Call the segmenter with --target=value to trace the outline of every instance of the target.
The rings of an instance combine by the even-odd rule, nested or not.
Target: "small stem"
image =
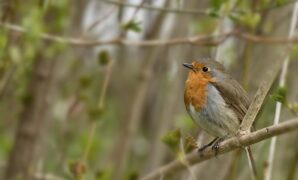
[[[106,71],[105,76],[100,94],[98,101],[98,110],[101,111],[104,109],[104,104],[106,96],[107,88],[109,83],[113,65],[113,60],[109,60],[111,61],[108,63]],[[94,141],[95,133],[96,135],[96,130],[98,125],[98,121],[93,120],[88,137],[87,144],[85,148],[84,154],[82,159],[83,163],[85,163],[89,160],[88,159],[90,153],[90,150]]]
[[[92,122],[91,128],[88,138],[87,144],[85,148],[84,154],[82,160],[85,164],[88,160],[88,159],[91,147],[92,147],[93,142],[96,131],[97,126],[97,122],[93,121],[95,122]]]
[[[112,69],[114,62],[112,59],[107,66],[106,74],[103,84],[100,95],[98,102],[98,108],[101,110],[103,110],[105,104],[104,104],[105,102],[106,94],[109,82],[110,82],[110,80]]]

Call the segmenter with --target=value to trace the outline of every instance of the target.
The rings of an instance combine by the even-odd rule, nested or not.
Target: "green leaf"
[[[84,75],[79,78],[79,83],[81,88],[85,89],[89,87],[90,87],[90,86],[92,82],[92,77],[89,75]]]
[[[250,28],[254,29],[257,25],[259,22],[261,18],[259,13],[247,12],[245,13],[233,13],[229,14],[229,18],[237,23],[239,23]]]
[[[219,18],[220,16],[219,10],[212,8],[208,9],[207,9],[206,13],[211,17],[215,18]]]
[[[96,107],[92,107],[91,109],[90,107],[88,114],[91,121],[95,121],[100,120],[100,119],[102,116],[104,109],[102,108]]]
[[[284,103],[286,102],[286,98],[287,90],[285,87],[279,87],[275,93],[271,96],[273,100],[279,102]]]
[[[108,51],[104,50],[100,52],[98,56],[98,63],[101,65],[107,65],[109,63],[110,59],[110,57]]]
[[[127,179],[128,180],[138,180],[139,179],[139,175],[138,171],[134,170],[130,171],[132,172],[129,172]]]
[[[180,151],[179,150],[179,147],[181,135],[181,131],[178,129],[171,131],[164,136],[162,138],[162,142],[166,144],[170,149],[176,152]]]
[[[289,0],[276,0],[275,3],[276,7],[281,7],[279,6],[287,5],[285,4],[292,2]]]
[[[113,172],[110,168],[106,168],[104,169],[100,169],[95,172],[95,179],[98,180],[110,180],[112,177],[112,172]]]
[[[128,30],[136,32],[140,32],[142,30],[140,26],[141,22],[138,22],[134,20],[131,20],[126,23],[122,25],[122,27],[124,30]]]
[[[224,3],[228,1],[226,0],[212,0],[211,3],[212,8],[217,9],[215,10],[219,10],[221,7],[223,3],[224,5]]]

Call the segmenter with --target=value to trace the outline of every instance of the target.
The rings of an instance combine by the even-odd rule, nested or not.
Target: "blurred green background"
[[[232,0],[94,0],[0,0],[0,170],[2,179],[91,179],[107,180],[112,179],[137,179],[178,157],[175,147],[175,138],[194,137],[199,145],[207,143],[211,138],[197,127],[186,113],[183,100],[184,83],[187,73],[181,64],[200,58],[212,57],[223,63],[231,74],[242,84],[252,98],[274,57],[279,56],[283,58],[290,57],[286,87],[281,89],[276,82],[272,88],[256,123],[256,129],[271,125],[273,121],[276,100],[284,103],[280,120],[286,120],[297,115],[298,109],[297,101],[298,47],[295,43],[290,45],[283,43],[263,43],[263,39],[275,37],[287,39],[295,1],[285,0],[254,0],[250,1]],[[250,179],[248,168],[244,153],[237,151],[204,162],[191,168],[198,179]],[[298,131],[278,138],[273,168],[272,180],[298,179]],[[253,146],[260,178],[262,180],[267,169],[267,163],[270,140],[265,140]],[[187,171],[171,175],[163,179],[192,179]],[[256,36],[257,40],[243,37],[236,32]]]

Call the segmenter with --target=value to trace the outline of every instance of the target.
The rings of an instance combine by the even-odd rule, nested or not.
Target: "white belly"
[[[216,137],[222,137],[228,135],[236,134],[238,130],[240,124],[238,119],[236,115],[233,111],[234,110],[230,109],[215,87],[211,85],[208,85],[208,95],[206,105],[204,108],[202,108],[200,112],[197,112],[192,104],[189,105],[189,112],[194,121],[203,129],[209,133],[210,134]]]

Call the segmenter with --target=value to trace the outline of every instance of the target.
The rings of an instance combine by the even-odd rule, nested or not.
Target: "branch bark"
[[[239,137],[234,137],[227,140],[221,143],[221,145],[218,150],[218,155],[223,154],[242,147],[251,145],[261,141],[275,136],[293,131],[298,129],[298,118],[288,120],[282,123],[264,128],[251,133],[249,133]],[[184,169],[185,167],[179,160],[175,160],[153,172],[143,177],[142,180],[149,180],[158,179],[166,176],[174,172],[176,173]],[[186,156],[186,160],[191,165],[202,162],[211,158],[215,156],[215,154],[211,147],[209,147],[203,152],[198,156],[197,152],[192,153]]]
[[[243,134],[248,133],[250,130],[259,111],[267,94],[269,91],[281,67],[283,61],[282,61],[277,58],[274,63],[273,61],[271,67],[267,69],[269,69],[269,70],[265,76],[265,77],[258,90],[243,120],[240,127],[240,133]]]

